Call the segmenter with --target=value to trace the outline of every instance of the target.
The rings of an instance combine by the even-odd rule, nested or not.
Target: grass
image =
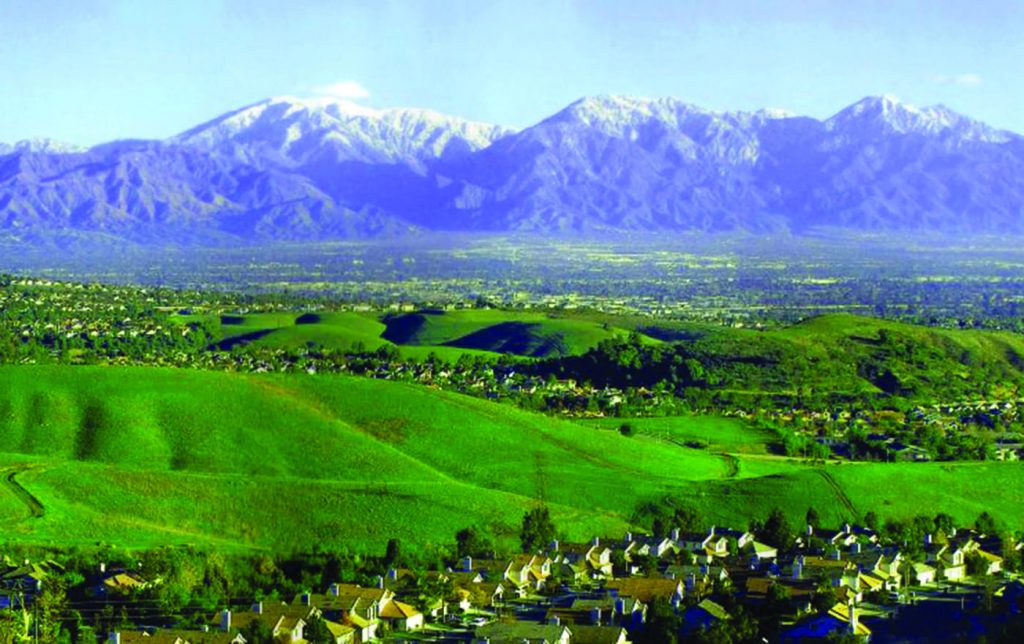
[[[348,349],[358,343],[370,350],[386,345],[395,345],[406,358],[421,359],[432,353],[443,359],[454,361],[463,355],[515,355],[527,357],[546,357],[582,354],[604,340],[629,335],[635,321],[623,318],[619,327],[614,318],[582,314],[575,315],[555,314],[539,311],[516,311],[467,309],[447,312],[429,311],[387,316],[379,320],[371,314],[350,312],[330,313],[270,313],[239,315],[184,315],[173,318],[180,322],[202,321],[213,329],[218,347],[229,349],[239,344],[290,349],[313,345],[337,349]],[[648,337],[647,342],[661,342]]]
[[[750,454],[767,454],[769,444],[777,439],[770,431],[756,429],[747,423],[735,419],[713,416],[675,416],[670,417],[634,418],[604,418],[579,421],[582,425],[599,429],[618,431],[623,424],[628,424],[636,434],[655,437],[683,444],[689,444],[715,452]]]
[[[799,517],[812,504],[827,518],[841,519],[873,509],[883,517],[942,510],[969,521],[985,508],[1019,529],[1024,468],[1016,464],[943,465],[849,465],[828,467],[826,472],[792,460],[759,454],[766,437],[731,420],[694,418],[649,419],[639,423],[639,434],[628,438],[606,428],[614,421],[568,422],[461,395],[392,382],[331,376],[272,376],[150,368],[0,366],[0,471],[15,472],[16,482],[44,506],[37,519],[9,488],[0,489],[0,524],[9,540],[67,545],[106,542],[134,548],[166,543],[194,543],[226,548],[288,550],[319,545],[378,551],[391,536],[416,544],[448,544],[458,529],[474,523],[513,544],[521,515],[541,499],[551,507],[557,524],[571,540],[627,530],[638,503],[671,495],[697,504],[709,520],[741,526],[778,505]],[[711,449],[692,449],[659,438],[663,431],[675,440],[715,433]]]
[[[513,311],[482,309],[450,311],[424,311],[388,317],[383,321],[387,326],[384,337],[400,345],[447,346],[534,357],[547,357],[582,354],[604,340],[627,335],[631,329],[614,325],[614,321],[599,321],[590,317],[548,313],[541,311]],[[648,342],[658,342],[651,337]]]

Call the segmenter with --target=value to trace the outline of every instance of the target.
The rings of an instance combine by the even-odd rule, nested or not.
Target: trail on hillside
[[[42,503],[16,480],[16,476],[32,468],[29,466],[22,465],[5,468],[0,471],[0,485],[17,498],[27,509],[28,513],[25,518],[37,519],[44,516],[45,509]]]
[[[859,516],[851,500],[831,474],[822,468],[814,469],[832,490],[835,495],[840,502],[850,513],[850,519],[855,520]]]
[[[719,454],[724,461],[726,469],[725,479],[734,479],[738,476],[740,468],[739,460],[735,455],[723,452]]]

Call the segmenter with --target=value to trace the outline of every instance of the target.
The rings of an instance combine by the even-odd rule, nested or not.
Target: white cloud
[[[983,79],[980,75],[973,73],[967,73],[956,75],[934,75],[930,78],[933,82],[942,85],[946,85],[966,87],[974,87],[983,84]]]
[[[370,97],[370,92],[362,85],[355,81],[348,80],[335,83],[328,85],[314,87],[313,91],[317,96],[351,100],[358,100],[365,99]]]

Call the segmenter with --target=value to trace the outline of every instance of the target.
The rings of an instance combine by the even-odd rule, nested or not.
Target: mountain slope
[[[581,99],[549,118],[519,132],[417,109],[373,109],[343,101],[275,98],[228,113],[163,142],[123,141],[83,150],[44,140],[0,147],[0,230],[29,242],[70,231],[148,243],[204,244],[387,236],[425,230],[572,234],[607,231],[787,231],[800,233],[824,226],[861,231],[922,231],[962,234],[1024,234],[1024,139],[941,107],[917,108],[888,97],[868,97],[822,121],[778,111],[714,112],[670,98],[652,99],[606,96]]]

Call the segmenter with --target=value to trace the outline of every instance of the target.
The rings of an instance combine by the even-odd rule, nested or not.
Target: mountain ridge
[[[271,98],[231,111],[162,141],[117,141],[86,148],[44,140],[0,146],[0,232],[31,238],[68,233],[115,237],[143,244],[215,245],[220,243],[367,238],[429,231],[514,232],[573,235],[600,232],[803,232],[823,226],[865,231],[928,231],[944,233],[1024,233],[1024,136],[992,127],[940,105],[920,109],[889,96],[867,97],[821,120],[780,110],[714,111],[676,99],[610,95],[583,97],[536,124],[518,131],[416,108],[379,109],[334,99]]]

